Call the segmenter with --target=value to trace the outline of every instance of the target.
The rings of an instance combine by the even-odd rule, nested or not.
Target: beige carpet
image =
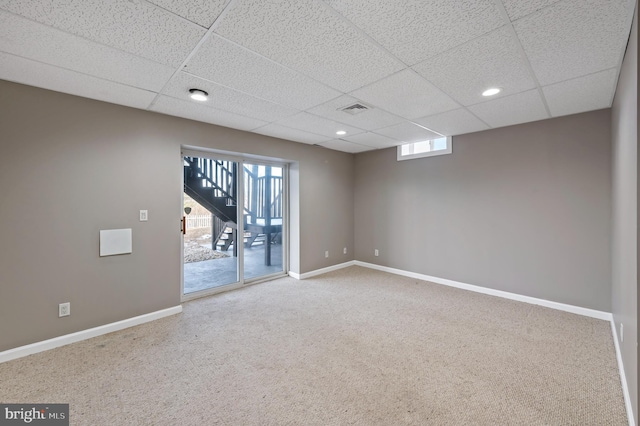
[[[69,402],[72,425],[625,425],[627,421],[609,322],[464,291],[357,267],[353,267],[303,281],[285,278],[185,304],[183,314],[31,356],[0,365],[0,402]]]

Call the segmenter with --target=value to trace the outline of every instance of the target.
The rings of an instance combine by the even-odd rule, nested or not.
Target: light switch
[[[148,219],[148,210],[140,210],[139,215],[139,220],[142,221],[147,221]]]

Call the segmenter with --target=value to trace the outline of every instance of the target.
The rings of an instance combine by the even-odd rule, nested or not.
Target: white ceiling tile
[[[6,12],[0,11],[0,50],[5,52],[79,72],[120,83],[152,91],[159,91],[174,73],[174,69],[165,65],[129,54],[117,49],[106,46]]]
[[[399,124],[382,129],[376,130],[377,133],[402,142],[409,143],[433,139],[442,137],[440,135],[430,131],[410,122],[404,122]]]
[[[147,108],[154,98],[156,94],[152,92],[120,84],[79,73],[8,54],[0,52],[0,79],[19,83],[98,100],[142,109]]]
[[[502,0],[503,3],[511,20],[514,21],[518,19],[557,2],[561,0]]]
[[[142,1],[135,2],[127,0],[68,0],[62,1],[52,0],[24,1],[0,0],[0,8],[42,23],[125,51],[161,63],[174,66],[179,66],[206,32],[206,30],[169,13]]]
[[[175,76],[162,93],[166,95],[187,101],[194,102],[190,98],[189,89],[195,88],[206,91],[209,95],[209,99],[199,105],[226,111],[248,117],[254,118],[268,122],[276,121],[295,114],[299,112],[298,110],[269,102],[197,77],[181,72]]]
[[[543,86],[611,68],[616,67],[625,47],[629,32],[630,20],[630,5],[635,4],[634,0],[564,0],[515,22],[514,27],[539,81]]]
[[[382,108],[390,112],[409,119],[422,117],[458,108],[458,104],[440,90],[410,69],[407,69],[351,93],[351,95],[374,106]]]
[[[459,109],[415,120],[415,122],[440,133],[448,136],[464,134],[488,129],[488,126],[475,116],[465,109]]]
[[[300,130],[287,127],[272,123],[253,130],[253,132],[282,139],[299,142],[310,144],[317,144],[332,139],[327,137]]]
[[[190,73],[267,100],[299,109],[305,109],[322,103],[341,95],[337,91],[297,72],[289,69],[226,40],[214,35],[207,39],[187,65],[186,70]]]
[[[173,0],[148,0],[148,1],[206,28],[209,28],[224,9],[230,0],[181,0],[177,1]]]
[[[368,132],[348,137],[341,138],[351,142],[356,143],[360,145],[363,145],[378,149],[392,147],[402,143],[398,141],[372,132]]]
[[[326,0],[326,2],[392,52],[408,65],[412,65],[490,31],[504,24],[492,0],[459,1],[445,0],[410,0],[400,1],[378,0]]]
[[[442,134],[457,134],[542,119],[551,113],[555,116],[609,106],[620,61],[624,53],[636,0],[301,0],[295,1],[279,0],[0,0],[0,78],[123,105],[146,108],[168,81],[168,98],[159,98],[157,108],[164,108],[165,113],[247,130],[259,128],[266,134],[309,144],[336,140],[335,129],[349,131],[340,140],[371,147],[383,147],[404,141],[436,137],[420,125]],[[200,105],[184,101],[187,87],[196,83],[212,94],[212,104]],[[337,110],[355,101],[373,108],[355,117]],[[504,92],[489,100],[479,94],[488,85],[502,86]],[[517,38],[504,27],[505,9],[512,20]],[[174,82],[168,80],[187,57],[191,59]],[[214,33],[202,38],[222,11],[224,15]],[[530,66],[519,57],[525,49]],[[543,87],[535,91],[535,79]]]
[[[401,69],[402,65],[350,25],[345,22],[318,1],[310,0],[287,1],[275,0],[238,0],[238,2],[216,29],[215,32],[256,52],[344,92],[356,89]]]
[[[232,128],[249,131],[266,124],[266,122],[252,118],[247,117],[225,111],[207,107],[167,96],[160,96],[159,98],[151,109],[152,111],[170,115]]]
[[[610,107],[615,89],[616,80],[618,73],[618,69],[611,69],[602,72],[554,84],[549,86],[543,87],[543,92],[553,116],[559,116],[606,108]]]
[[[310,132],[330,138],[335,138],[337,131],[342,130],[347,132],[346,136],[352,135],[365,132],[362,129],[356,128],[317,116],[304,112],[297,114],[277,121],[277,124],[292,128]]]
[[[325,142],[320,143],[319,145],[327,148],[339,151],[350,153],[356,153],[373,150],[371,147],[361,145],[343,140],[336,139]]]
[[[520,52],[517,42],[510,29],[506,26],[446,52],[413,67],[413,69],[461,104],[467,106],[488,100],[481,95],[483,91],[491,87],[500,87],[503,91],[497,96],[506,96],[535,88],[535,84],[528,67]]]
[[[366,130],[374,130],[380,128],[389,126],[404,121],[400,117],[390,114],[378,108],[372,107],[368,110],[354,115],[348,113],[341,110],[343,108],[357,103],[366,104],[366,103],[347,95],[343,95],[321,105],[315,107],[308,110],[308,112],[330,119]]]
[[[499,127],[506,126],[549,118],[541,98],[537,89],[530,91],[486,102],[468,107],[470,111],[492,127]]]

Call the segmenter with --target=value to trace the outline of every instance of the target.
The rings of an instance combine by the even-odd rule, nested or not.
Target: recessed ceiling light
[[[343,130],[340,130],[336,132],[336,134],[341,136],[346,134],[347,132]]]
[[[499,88],[489,88],[482,93],[482,95],[486,97],[495,95],[501,92],[501,89]]]
[[[191,89],[188,91],[192,94],[190,96],[193,100],[200,101],[206,101],[208,98],[208,93],[202,90],[198,89]]]

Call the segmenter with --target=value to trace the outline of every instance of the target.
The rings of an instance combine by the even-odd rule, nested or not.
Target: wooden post
[[[251,190],[249,206],[248,207],[250,212],[251,218],[251,223],[256,224],[258,209],[258,171],[259,169],[257,165],[252,165],[252,174],[248,175],[252,177],[250,186]]]
[[[212,212],[211,215],[211,235],[212,243],[211,241],[212,249],[212,250],[216,250],[216,242],[217,234],[216,232],[217,228],[215,218],[215,217]]]
[[[265,266],[271,266],[271,203],[272,173],[271,166],[265,166],[265,182],[264,189],[265,193],[264,202],[265,204],[264,209],[265,225],[266,229],[265,238]]]
[[[236,227],[232,232],[233,244],[233,256],[236,257],[238,256],[238,243],[239,232],[241,232],[236,225]]]

